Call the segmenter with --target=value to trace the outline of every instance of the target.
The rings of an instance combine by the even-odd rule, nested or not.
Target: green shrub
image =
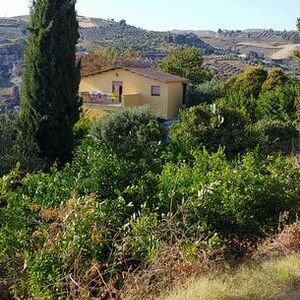
[[[263,152],[268,154],[275,152],[280,152],[284,154],[291,154],[292,150],[292,146],[293,140],[299,137],[299,131],[290,123],[277,120],[269,120],[265,119],[258,122],[253,126],[253,130],[257,138],[257,142]]]
[[[0,176],[4,176],[3,175],[8,173],[14,167],[16,163],[16,159],[14,156],[14,147],[16,142],[17,134],[17,128],[15,120],[10,117],[6,115],[0,115],[0,138],[1,142],[0,147]]]
[[[189,93],[188,97],[188,101],[187,105],[189,106],[196,105],[202,103],[206,103],[210,104],[212,103],[219,98],[223,97],[225,94],[225,87],[223,82],[215,79],[211,79],[213,80],[198,85],[193,88]]]
[[[161,176],[160,184],[161,194],[161,206],[171,211],[175,214],[179,207],[180,215],[173,221],[188,234],[195,238],[201,234],[216,232],[226,236],[234,234],[242,236],[253,236],[262,235],[276,229],[279,215],[281,211],[297,210],[300,199],[299,187],[300,171],[294,168],[292,163],[277,155],[268,157],[264,162],[256,153],[248,153],[242,159],[231,162],[225,159],[224,153],[220,152],[211,155],[205,151],[196,151],[194,155],[194,161],[192,165],[185,163],[180,164],[170,163],[165,166]]]
[[[272,90],[260,95],[257,101],[257,119],[266,118],[277,119],[285,121],[295,121],[297,118],[297,105],[296,101],[300,96],[300,84],[289,84],[277,87],[275,90]]]
[[[227,92],[225,96],[222,98],[218,99],[216,103],[221,106],[230,109],[236,109],[240,111],[252,121],[255,121],[257,118],[257,100],[252,96],[245,96],[242,92],[238,91],[230,91],[232,92]]]
[[[252,145],[252,140],[247,130],[248,119],[239,111],[234,109],[228,109],[221,106],[216,106],[200,105],[184,111],[180,114],[179,122],[175,123],[171,129],[170,134],[173,143],[180,145],[180,148],[186,151],[195,147],[205,147],[212,151],[217,151],[220,147],[224,147],[226,155],[231,158],[243,153]]]
[[[225,96],[217,101],[217,104],[224,106],[224,107],[237,109],[241,111],[246,115],[254,122],[263,119],[277,119],[285,121],[299,121],[299,109],[300,87],[299,83],[294,83],[292,84],[288,83],[284,85],[279,85],[270,91],[266,91],[255,98],[252,96],[247,96],[241,91],[233,91],[227,92]]]
[[[278,68],[273,68],[268,74],[268,76],[264,83],[263,82],[261,93],[263,93],[274,90],[276,88],[287,84],[290,79],[283,71],[282,69]]]
[[[34,143],[25,147],[19,131],[20,126],[19,121],[16,116],[4,114],[0,114],[0,137],[1,141],[0,150],[0,177],[4,175],[9,173],[19,162],[20,168],[23,172],[40,170],[44,168],[45,164],[44,161],[38,158],[37,157],[38,150]]]
[[[164,132],[153,112],[147,107],[138,107],[136,108],[125,108],[118,111],[95,123],[91,130],[91,136],[97,139],[101,139],[111,148],[114,153],[118,153],[124,156],[128,155],[132,158],[134,157],[138,158],[145,157],[157,156],[161,148],[164,137]]]
[[[72,274],[74,264],[79,263],[85,264],[81,274],[73,274],[83,280],[87,269],[86,264],[91,264],[95,261],[105,263],[108,276],[112,276],[117,272],[114,268],[121,268],[117,264],[125,260],[128,267],[133,266],[140,261],[152,256],[157,248],[159,238],[150,238],[149,243],[145,244],[149,237],[146,234],[154,218],[145,223],[140,219],[134,219],[145,204],[152,210],[156,207],[157,184],[158,178],[151,169],[152,164],[148,164],[145,161],[122,159],[111,151],[102,141],[92,140],[85,140],[78,149],[72,164],[68,165],[62,170],[53,167],[50,173],[41,173],[26,177],[17,187],[13,186],[21,174],[17,173],[1,180],[0,199],[5,199],[1,203],[3,207],[0,214],[0,262],[7,277],[13,278],[18,292],[23,296],[34,295],[36,299],[52,299],[65,294],[68,287],[65,282],[65,274]],[[27,273],[16,280],[15,273],[20,274],[21,269],[25,262],[28,267]],[[127,262],[127,257],[132,258],[132,263]]]
[[[231,91],[235,91],[240,92],[247,97],[253,96],[254,98],[258,97],[261,91],[263,85],[267,78],[268,74],[268,72],[264,69],[260,67],[249,67],[242,73],[229,79],[226,84],[227,89]]]
[[[78,145],[86,138],[90,131],[91,127],[95,121],[90,119],[86,117],[82,117],[75,125],[73,129],[74,141],[75,146]]]

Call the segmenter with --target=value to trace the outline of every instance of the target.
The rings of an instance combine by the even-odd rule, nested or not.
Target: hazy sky
[[[268,28],[279,29],[294,29],[297,17],[300,17],[300,0],[78,0],[77,9],[79,15],[91,16],[105,18],[112,18],[117,20],[126,19],[127,23],[147,29],[159,30],[182,29],[211,29],[215,30],[219,28],[226,29]],[[28,13],[29,0],[0,0],[0,17],[20,15]]]

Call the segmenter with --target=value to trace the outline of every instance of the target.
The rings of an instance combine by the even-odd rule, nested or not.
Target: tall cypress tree
[[[64,163],[70,158],[73,146],[73,135],[72,130],[75,123],[79,120],[81,102],[78,96],[78,90],[80,79],[80,66],[76,62],[76,56],[75,51],[79,36],[75,7],[76,0],[36,0],[32,2],[31,17],[27,47],[25,52],[23,85],[21,95],[21,108],[20,119],[22,124],[23,140],[29,144],[34,143],[38,146],[41,158],[45,158],[50,162],[58,161]]]

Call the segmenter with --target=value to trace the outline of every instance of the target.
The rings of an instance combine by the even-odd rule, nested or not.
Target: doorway
[[[123,82],[121,81],[113,81],[112,86],[112,92],[114,97],[118,98],[119,102],[123,101],[122,100],[123,90]]]

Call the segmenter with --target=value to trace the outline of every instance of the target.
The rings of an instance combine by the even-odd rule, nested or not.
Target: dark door
[[[121,102],[123,93],[123,85],[122,81],[113,81],[112,86],[112,92],[115,97],[118,97],[119,101],[120,102]]]
[[[123,91],[123,87],[121,84],[119,87],[119,102],[123,101],[122,100]]]

